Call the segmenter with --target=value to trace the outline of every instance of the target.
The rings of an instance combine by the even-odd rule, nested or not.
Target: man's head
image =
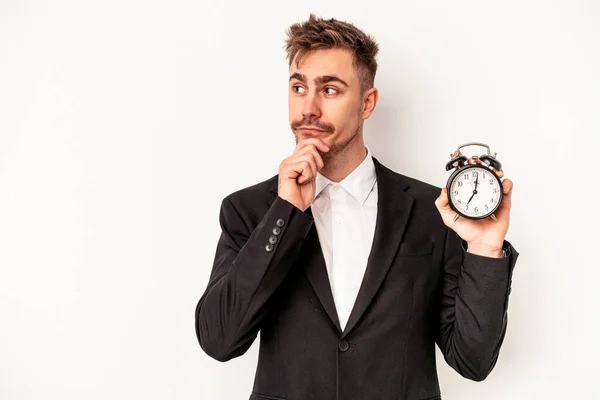
[[[326,20],[318,18],[311,14],[307,21],[292,25],[289,29],[285,47],[289,64],[289,111],[290,125],[297,139],[315,136],[324,140],[331,150],[326,156],[331,157],[340,153],[358,137],[362,146],[362,128],[364,121],[371,115],[378,98],[378,91],[373,87],[377,67],[376,56],[378,52],[378,46],[374,39],[351,24],[333,19]],[[302,130],[304,127],[316,128],[321,131]]]

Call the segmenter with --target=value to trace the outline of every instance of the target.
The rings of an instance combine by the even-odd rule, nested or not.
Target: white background
[[[381,100],[365,127],[365,140],[376,158],[396,171],[442,187],[449,175],[443,168],[451,153],[461,142],[482,141],[493,147],[514,185],[511,225],[507,238],[521,254],[515,269],[507,335],[496,368],[485,382],[475,383],[462,378],[438,359],[444,400],[599,398],[598,289],[598,178],[592,166],[598,156],[600,89],[600,4],[594,1],[346,1],[289,3],[115,0],[98,2],[57,0],[52,2],[4,0],[0,3],[0,399],[248,399],[253,383],[258,340],[244,356],[222,364],[203,354],[194,335],[194,308],[208,281],[219,231],[218,214],[221,199],[230,192],[275,176],[280,161],[291,153],[295,144],[287,121],[287,66],[283,49],[286,27],[307,18],[310,12],[352,22],[374,36],[380,44],[379,69],[376,81]],[[484,149],[470,148],[477,156]]]

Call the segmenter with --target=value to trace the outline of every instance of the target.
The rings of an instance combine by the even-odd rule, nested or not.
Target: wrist
[[[467,243],[467,252],[478,255],[495,258],[499,258],[503,257],[503,251],[502,247],[494,246],[489,245],[480,243]]]
[[[304,212],[308,209],[310,205],[308,206],[304,206],[299,204],[295,204],[297,203],[293,201],[288,199],[287,197],[283,196],[280,194],[278,194],[279,197],[284,200],[291,204],[295,207],[299,209],[300,211]]]

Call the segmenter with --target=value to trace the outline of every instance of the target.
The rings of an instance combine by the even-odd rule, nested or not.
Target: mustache
[[[306,126],[315,127],[318,129],[325,131],[330,131],[330,132],[334,131],[334,126],[328,123],[322,122],[317,121],[309,118],[304,118],[301,120],[292,122],[291,127],[294,131],[301,127]]]

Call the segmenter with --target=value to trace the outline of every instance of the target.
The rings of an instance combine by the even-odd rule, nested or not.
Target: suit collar
[[[409,186],[408,182],[397,174],[380,163],[376,158],[372,156],[377,182],[378,198],[376,223],[372,247],[368,258],[366,271],[355,303],[343,333],[339,323],[324,259],[314,223],[308,234],[301,253],[304,258],[305,272],[323,307],[340,334],[344,338],[356,325],[377,293],[391,265],[397,249],[406,229],[414,201],[413,197],[405,191]],[[278,180],[276,177],[270,188],[277,195]],[[269,203],[274,201],[275,195]],[[310,213],[310,206],[306,211]]]

